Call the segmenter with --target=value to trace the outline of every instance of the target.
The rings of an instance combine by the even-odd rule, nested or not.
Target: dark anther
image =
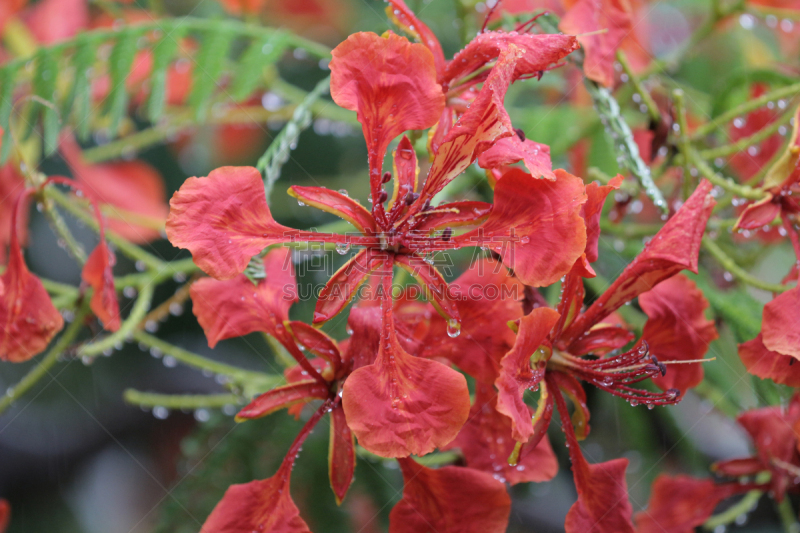
[[[656,365],[658,366],[661,373],[662,377],[666,375],[667,371],[667,368],[665,364],[661,362],[657,362]]]
[[[442,232],[441,239],[446,242],[450,240],[452,236],[453,232],[452,228],[448,227]]]
[[[657,372],[660,371],[660,367],[654,364],[646,364],[645,367],[646,372],[651,373]]]
[[[391,172],[387,171],[383,173],[382,178],[382,182],[383,184],[387,183],[391,180],[392,176]]]
[[[789,366],[793,365],[795,361],[796,360],[792,357],[789,362]]]
[[[667,395],[673,398],[677,398],[681,396],[681,391],[677,389],[673,388],[666,390],[666,395]]]
[[[378,204],[382,204],[387,200],[388,196],[387,192],[382,190],[381,191],[378,196],[377,202]]]
[[[416,201],[420,194],[412,192],[408,192],[410,193],[407,193],[404,199],[405,203],[410,206],[412,204]]]
[[[526,136],[523,130],[519,128],[515,128],[515,132],[521,141],[525,141],[526,140]]]
[[[430,209],[431,209],[431,207],[430,200],[426,200],[421,209],[422,211],[426,211]]]

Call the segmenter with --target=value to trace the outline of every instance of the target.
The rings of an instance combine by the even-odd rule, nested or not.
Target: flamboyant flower
[[[446,97],[446,103],[438,124],[429,137],[429,150],[435,154],[456,121],[473,102],[477,95],[476,85],[486,80],[489,73],[485,68],[510,44],[523,49],[524,54],[517,63],[511,81],[533,77],[538,78],[578,47],[576,37],[569,35],[540,35],[529,33],[534,19],[520,25],[512,32],[483,30],[449,61],[445,59],[440,43],[433,33],[407,6],[403,0],[386,0],[389,4],[385,10],[392,21],[402,30],[426,46],[433,54],[438,81],[441,85]],[[517,136],[507,137],[498,141],[478,158],[479,167],[493,170],[522,160],[532,176],[554,179],[548,146],[525,138],[520,129]]]
[[[124,238],[136,243],[145,243],[160,238],[159,228],[163,223],[168,213],[165,188],[161,177],[155,168],[142,161],[126,161],[96,164],[88,164],[83,159],[80,148],[71,134],[64,134],[61,139],[61,151],[77,182],[92,193],[100,203],[105,204],[115,215],[107,223],[110,229]]]
[[[527,51],[512,44],[503,47],[476,98],[440,143],[424,185],[418,190],[416,155],[407,137],[401,140],[394,154],[394,190],[391,199],[381,186],[393,176],[382,172],[382,162],[389,143],[403,131],[430,127],[438,121],[445,103],[433,56],[426,47],[390,33],[383,37],[368,33],[356,33],[333,50],[331,90],[335,102],[357,112],[366,137],[370,160],[371,212],[346,195],[320,187],[291,187],[289,193],[300,201],[341,217],[357,228],[362,235],[324,234],[287,228],[272,220],[264,194],[260,175],[256,169],[227,167],[215,170],[206,178],[189,178],[173,198],[166,231],[173,244],[191,250],[197,265],[217,279],[230,279],[243,271],[252,257],[271,244],[292,241],[335,243],[342,251],[354,246],[363,248],[338,271],[320,293],[313,320],[318,325],[340,313],[373,271],[381,275],[378,298],[383,306],[381,345],[375,362],[358,369],[345,381],[343,403],[349,424],[366,449],[388,457],[424,454],[451,441],[466,420],[469,406],[465,377],[436,361],[410,356],[397,341],[393,325],[390,285],[394,264],[408,270],[420,280],[430,300],[448,321],[453,337],[460,330],[459,315],[442,275],[425,257],[437,251],[479,245],[495,250],[523,282],[535,286],[551,284],[566,272],[585,249],[585,228],[579,211],[585,199],[582,181],[563,172],[555,180],[539,180],[517,169],[508,173],[497,184],[493,206],[482,202],[453,202],[433,207],[430,200],[496,140],[514,134],[502,100],[520,62],[526,61]],[[453,227],[479,226],[461,235],[454,235]]]
[[[632,32],[632,8],[629,0],[581,0],[566,2],[564,4],[571,4],[567,12],[561,20],[560,29],[564,32],[577,35],[585,55],[583,70],[587,77],[606,87],[611,87],[614,83],[614,64],[616,60],[616,53],[622,43]]]
[[[0,279],[0,360],[14,362],[25,362],[45,349],[53,337],[63,326],[63,317],[53,305],[47,292],[39,279],[28,270],[23,257],[17,233],[17,217],[21,205],[27,205],[25,199],[33,193],[35,189],[26,189],[18,195],[13,207],[11,219],[9,260],[7,266]]]
[[[661,354],[649,349],[644,338],[623,354],[618,352],[635,337],[624,327],[603,322],[611,313],[635,297],[646,294],[685,268],[696,273],[700,242],[714,203],[709,182],[703,181],[672,219],[658,232],[641,253],[588,309],[582,311],[584,291],[582,278],[591,274],[583,260],[578,261],[562,283],[562,296],[557,308],[537,307],[516,322],[517,336],[515,344],[500,362],[500,373],[495,383],[498,390],[497,410],[510,419],[513,438],[519,442],[508,461],[516,465],[544,436],[556,405],[567,436],[579,499],[569,512],[566,525],[567,532],[589,531],[616,532],[633,530],[630,522],[631,508],[625,491],[624,472],[627,461],[621,459],[591,466],[585,461],[577,444],[589,432],[589,413],[580,380],[588,382],[605,391],[628,400],[632,405],[645,404],[649,407],[677,403],[681,391],[672,388],[659,393],[632,387],[639,382],[667,374],[665,363],[657,359]],[[704,347],[717,335],[702,316],[703,305],[691,291],[686,296],[693,302],[676,305],[658,289],[655,294],[645,298],[644,307],[653,322],[645,331],[665,351],[664,355],[685,361],[688,354],[704,354],[694,346]],[[689,338],[679,347],[667,341],[671,335],[684,329],[686,325],[676,326],[681,320],[698,326],[697,339]],[[591,200],[586,205],[601,205],[613,186],[586,188]],[[533,418],[522,397],[526,389],[540,390],[540,399]],[[674,383],[693,384],[697,374],[688,376],[682,375],[656,385],[663,387]],[[572,419],[568,416],[564,394],[571,398],[574,408]],[[596,251],[589,253],[588,246],[586,257],[596,259]]]

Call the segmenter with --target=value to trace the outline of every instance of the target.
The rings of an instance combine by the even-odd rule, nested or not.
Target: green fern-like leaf
[[[28,138],[33,131],[37,120],[37,112],[41,115],[45,153],[50,155],[57,147],[59,128],[59,118],[57,108],[56,90],[58,70],[55,52],[50,51],[40,55],[37,62],[33,83],[34,93],[36,100],[32,101],[27,116],[24,138]]]
[[[224,65],[233,36],[227,27],[217,27],[205,33],[201,48],[196,58],[193,73],[193,86],[188,103],[193,110],[197,119],[201,120],[205,118],[213,93],[220,83]]]
[[[169,66],[174,59],[178,48],[178,44],[183,37],[185,29],[182,26],[170,32],[162,30],[162,36],[153,49],[153,66],[151,74],[150,93],[148,101],[148,116],[151,121],[155,122],[163,113],[165,105]]]
[[[267,37],[253,39],[250,45],[238,62],[237,74],[233,80],[229,92],[230,96],[236,101],[241,101],[248,97],[257,87],[264,74],[265,67],[273,64],[281,58],[288,45],[288,38],[285,32],[280,31]]]
[[[129,98],[126,84],[135,57],[137,45],[137,39],[141,36],[141,32],[136,28],[127,28],[121,32],[111,53],[109,63],[110,90],[107,100],[107,111],[110,123],[110,131],[116,132],[120,122],[125,113]]]

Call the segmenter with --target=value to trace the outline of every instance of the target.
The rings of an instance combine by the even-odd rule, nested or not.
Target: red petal
[[[402,132],[427,128],[435,124],[445,104],[445,99],[440,86],[436,81],[437,76],[433,56],[425,45],[411,43],[406,39],[390,32],[383,37],[367,32],[359,32],[351,35],[332,51],[331,72],[331,94],[335,102],[340,106],[357,112],[367,144],[370,167],[370,181],[373,198],[380,189],[383,158],[389,143]]]
[[[434,470],[423,466],[409,458],[399,460],[404,479],[403,497],[391,511],[389,533],[419,533],[425,531],[435,531],[441,533],[502,533],[507,530],[511,501],[504,484],[486,473],[463,467],[445,467]]]
[[[407,136],[403,136],[396,149],[393,153],[393,164],[394,186],[392,197],[389,204],[391,209],[397,201],[404,202],[405,198],[408,193],[413,193],[417,190],[419,169],[415,150]]]
[[[417,255],[404,254],[395,256],[395,264],[403,268],[418,280],[425,290],[428,300],[440,314],[448,320],[460,321],[456,300],[451,299],[451,292],[445,279],[434,265],[429,264],[421,257]]]
[[[18,197],[25,189],[25,180],[14,165],[9,163],[0,167],[0,265],[4,265],[6,261],[6,252],[11,240],[12,216],[14,204]],[[29,202],[27,197],[20,209],[17,231],[20,243],[24,246],[27,241],[27,234]],[[4,131],[0,129],[0,137]]]
[[[758,457],[749,457],[749,458],[725,460],[712,464],[711,471],[719,475],[737,478],[745,476],[753,476],[765,470],[765,466]]]
[[[616,52],[624,38],[632,32],[632,22],[631,9],[625,0],[578,0],[561,20],[560,28],[563,32],[576,35],[585,53],[583,69],[586,76],[604,86],[611,87],[614,83],[614,63],[616,59]],[[592,33],[591,35],[578,35]]]
[[[516,134],[497,141],[493,146],[482,153],[478,158],[478,163],[481,168],[488,169],[496,169],[522,161],[530,174],[534,177],[555,180],[556,178],[552,171],[552,165],[550,157],[550,146],[529,140],[521,140]]]
[[[528,33],[504,32],[499,31],[479,33],[466,47],[455,55],[453,59],[448,65],[445,75],[446,81],[452,82],[476,71],[499,56],[510,44],[519,48],[524,51],[516,65],[513,80],[525,75],[536,74],[546,70],[550,66],[559,61],[578,48],[578,42],[574,36],[553,34],[541,35]]]
[[[187,179],[170,201],[171,210],[166,224],[166,233],[173,245],[190,250],[197,265],[210,275],[218,279],[230,279],[244,271],[251,258],[270,245],[289,241],[294,230],[281,225],[273,220],[266,199],[261,174],[254,167],[222,167],[212,171],[207,177]]]
[[[43,45],[48,45],[71,38],[89,26],[89,8],[85,0],[44,0],[31,7],[23,14],[23,18],[37,42]]]
[[[561,286],[561,296],[557,307],[557,311],[560,315],[559,319],[553,330],[552,339],[558,339],[564,329],[570,325],[580,312],[583,305],[585,293],[583,282],[583,275],[584,271],[582,261],[579,260],[563,280]]]
[[[543,438],[517,465],[508,465],[508,459],[514,450],[516,442],[512,437],[510,420],[496,410],[497,397],[490,385],[476,384],[476,398],[468,420],[457,437],[447,448],[460,447],[468,466],[503,478],[513,485],[522,482],[541,482],[551,480],[558,472],[558,462],[547,438]]]
[[[445,357],[462,370],[483,383],[494,383],[498,376],[500,359],[514,344],[516,336],[506,324],[523,316],[521,301],[525,287],[515,278],[510,276],[501,264],[493,260],[484,259],[473,264],[469,269],[449,286],[454,295],[461,320],[461,334],[453,339],[446,333],[448,324],[437,315],[432,319],[430,330],[423,343],[423,356],[428,358]]]
[[[311,353],[323,358],[331,364],[334,376],[338,376],[342,363],[340,351],[336,341],[323,332],[303,322],[297,321],[292,321],[287,324],[287,328],[299,344],[306,348]]]
[[[421,21],[414,14],[406,5],[403,0],[386,0],[389,4],[386,9],[387,13],[394,24],[423,44],[430,50],[433,56],[437,73],[442,74],[444,70],[446,61],[440,44],[434,33]]]
[[[772,379],[774,382],[792,387],[800,387],[800,365],[794,357],[771,351],[764,346],[761,333],[754,339],[739,345],[739,355],[748,372],[763,379]]]
[[[594,326],[586,333],[570,344],[567,350],[570,354],[578,356],[589,354],[601,356],[606,354],[611,351],[622,348],[636,336],[626,328],[607,324],[599,324]]]
[[[565,393],[570,399],[574,409],[571,419],[573,430],[578,441],[583,440],[588,436],[590,429],[589,422],[590,418],[590,414],[587,403],[587,399],[585,391],[578,380],[571,375],[560,372],[553,372],[553,382],[557,384],[560,390],[552,392],[555,394]]]
[[[483,222],[490,213],[492,209],[492,204],[478,201],[458,201],[450,203],[441,204],[434,209],[425,212],[423,221],[417,226],[414,231],[426,234],[431,231],[448,227],[457,227],[469,225],[477,225]]]
[[[27,361],[45,349],[53,337],[63,326],[63,317],[53,305],[47,292],[38,278],[32,275],[25,264],[19,244],[16,238],[12,223],[12,237],[7,268],[0,278],[0,360],[14,362]]]
[[[800,359],[800,327],[798,327],[798,317],[800,317],[800,287],[796,287],[781,294],[764,306],[762,329],[763,343],[769,350]]]
[[[329,477],[331,485],[337,504],[341,504],[353,480],[356,460],[354,437],[345,419],[345,414],[340,405],[331,411],[331,418],[328,461],[329,461]]]
[[[742,213],[736,223],[734,229],[758,230],[771,223],[780,213],[781,208],[779,203],[774,200],[770,193],[764,199],[750,204],[746,208]]]
[[[677,361],[699,359],[705,355],[711,342],[718,337],[714,322],[706,319],[704,312],[710,305],[693,281],[682,275],[677,275],[660,283],[654,289],[639,295],[639,304],[648,317],[643,332],[643,338],[648,342],[650,353],[662,361]],[[666,375],[652,380],[662,391],[675,388],[683,392],[700,383],[704,377],[702,363],[669,365]]]
[[[698,258],[701,241],[707,222],[715,203],[710,193],[712,186],[707,180],[703,180],[695,191],[677,212],[647,244],[644,249],[601,296],[596,300],[586,312],[580,315],[564,335],[565,340],[574,339],[624,304],[642,293],[651,289],[664,280],[684,269],[697,273]]]
[[[75,178],[80,184],[89,189],[100,203],[106,204],[120,217],[110,217],[107,223],[107,227],[121,236],[136,243],[145,243],[160,238],[159,226],[164,223],[168,213],[168,208],[163,180],[156,169],[141,161],[129,161],[99,164],[87,164],[82,158],[79,146],[71,135],[64,135],[61,141],[61,150]],[[137,219],[141,219],[142,223],[136,224]]]
[[[710,517],[719,503],[737,492],[735,486],[730,484],[719,484],[707,479],[698,479],[683,475],[673,477],[662,474],[658,476],[653,484],[650,499],[645,511],[638,512],[635,517],[638,533],[692,533]]]
[[[320,292],[315,308],[313,322],[316,326],[323,323],[334,317],[344,309],[356,294],[361,286],[369,277],[371,273],[386,263],[388,257],[387,253],[371,248],[367,248],[360,251],[343,265],[330,279]]]
[[[302,381],[278,387],[260,395],[254,399],[236,415],[237,421],[259,418],[265,416],[282,409],[288,408],[299,403],[305,403],[315,399],[327,399],[330,391],[316,381]]]
[[[510,119],[504,107],[504,98],[512,79],[515,66],[523,51],[516,47],[509,47],[501,53],[479,93],[466,111],[442,140],[416,205],[421,206],[430,200],[451,181],[468,167],[478,156],[498,139],[514,134]]]
[[[534,286],[550,285],[569,272],[584,250],[587,243],[584,222],[580,215],[581,206],[586,199],[582,180],[561,170],[555,170],[557,180],[553,182],[533,178],[519,169],[513,169],[504,175],[498,182],[495,190],[494,207],[487,221],[476,229],[454,239],[459,246],[479,246],[491,248],[502,256],[504,264],[513,269],[523,283]]]
[[[377,307],[353,307],[348,318],[348,328],[352,333],[343,354],[343,363],[346,368],[352,371],[367,365],[373,364],[378,353],[381,339],[381,310]]]
[[[274,335],[288,318],[288,311],[292,304],[298,300],[298,296],[291,257],[291,251],[287,248],[277,248],[270,251],[264,258],[264,268],[267,276],[255,285],[243,274],[231,280],[220,281],[208,278],[200,279],[191,286],[190,293],[193,304],[193,311],[205,333],[209,343],[212,348],[221,340],[240,336],[257,331],[261,331]]]
[[[11,511],[11,507],[8,501],[4,499],[0,498],[0,533],[5,533],[9,523],[10,523]]]
[[[88,258],[82,270],[82,279],[92,287],[93,292],[90,304],[91,310],[102,322],[105,328],[110,331],[117,331],[120,326],[120,317],[119,308],[114,281],[112,268],[116,261],[115,257],[108,247],[105,241],[101,240]]]
[[[522,399],[525,390],[536,386],[544,376],[544,368],[550,355],[549,348],[536,353],[559,318],[559,314],[551,308],[538,308],[520,319],[519,328],[514,346],[501,360],[500,374],[495,383],[498,390],[497,410],[511,419],[513,438],[523,443],[528,440],[534,433],[529,409]],[[531,357],[536,354],[535,368],[532,368]]]
[[[470,409],[469,393],[464,376],[439,362],[412,356],[405,352],[398,342],[393,319],[391,299],[382,301],[382,332],[380,348],[375,363],[355,370],[345,381],[343,393],[343,405],[349,426],[365,449],[384,457],[404,457],[411,454],[423,455],[452,441],[466,420]],[[385,295],[391,295],[391,273],[384,273],[382,285]]]
[[[773,406],[750,410],[743,413],[737,418],[738,423],[749,433],[753,440],[760,459],[764,468],[771,468],[773,459],[791,463],[796,453],[797,437],[794,431],[794,425],[800,418],[800,408],[793,397],[787,411],[779,406]],[[778,500],[781,500],[789,483],[789,479],[786,474],[773,472],[771,486]]]
[[[587,260],[591,263],[595,262],[598,257],[598,243],[600,235],[600,218],[605,200],[609,193],[613,190],[619,189],[623,179],[622,175],[618,175],[610,180],[608,185],[603,185],[593,182],[586,186],[587,201],[584,205],[580,215],[585,219],[587,237],[586,254]]]
[[[377,230],[375,222],[370,212],[359,203],[343,194],[323,187],[311,187],[293,186],[288,189],[288,194],[305,204],[335,215],[354,225],[362,234],[374,234]]]

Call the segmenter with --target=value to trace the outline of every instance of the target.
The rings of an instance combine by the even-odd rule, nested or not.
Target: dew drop
[[[460,322],[456,319],[449,319],[447,327],[447,335],[452,338],[455,338],[459,336],[461,332],[461,326]]]

